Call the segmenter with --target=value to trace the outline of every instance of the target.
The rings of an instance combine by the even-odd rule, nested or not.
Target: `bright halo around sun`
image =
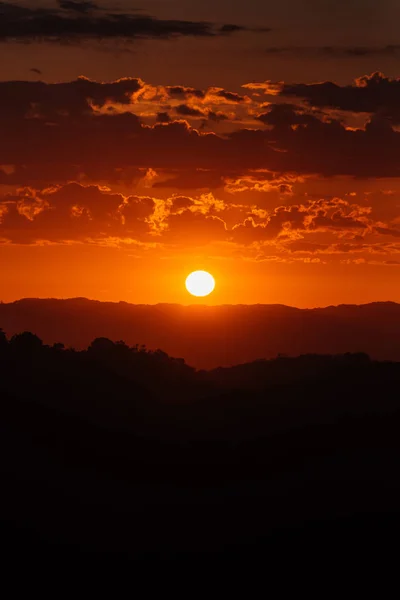
[[[194,296],[199,297],[203,297],[208,295],[214,290],[215,286],[215,281],[212,275],[205,271],[200,271],[191,272],[187,278],[185,283],[187,291]]]

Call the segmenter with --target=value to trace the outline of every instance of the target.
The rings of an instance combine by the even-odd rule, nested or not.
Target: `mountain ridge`
[[[355,307],[359,308],[364,307],[386,305],[392,305],[400,307],[400,303],[388,300],[386,301],[376,301],[358,304],[352,304],[344,303],[314,307],[300,307],[279,303],[261,303],[245,304],[241,303],[229,304],[199,304],[195,303],[189,304],[160,302],[155,304],[145,303],[137,303],[120,300],[121,301],[105,301],[78,296],[68,298],[46,297],[25,297],[9,302],[0,301],[1,305],[12,305],[33,302],[60,302],[60,303],[80,301],[99,304],[110,305],[122,305],[146,307],[156,307],[160,306],[179,307],[191,308],[192,307],[214,308],[227,307],[280,307],[304,311],[311,311],[322,310],[330,308]]]
[[[212,368],[235,365],[263,358],[269,359],[281,354],[292,356],[303,354],[340,354],[348,352],[363,352],[378,360],[400,360],[400,304],[393,302],[377,302],[360,305],[343,305],[306,309],[281,305],[258,304],[254,305],[186,305],[161,303],[153,305],[135,304],[124,302],[104,302],[84,298],[56,299],[25,298],[11,303],[0,303],[0,325],[9,337],[26,329],[37,334],[47,345],[62,341],[69,347],[86,348],[95,337],[106,337],[114,341],[123,340],[130,345],[143,344],[150,349],[160,348],[172,356],[182,357],[189,364],[198,368]]]

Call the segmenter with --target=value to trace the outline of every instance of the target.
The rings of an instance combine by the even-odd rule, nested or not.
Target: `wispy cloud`
[[[137,10],[129,12],[119,12],[115,10],[105,9],[90,1],[60,0],[58,8],[33,8],[27,4],[14,4],[6,2],[0,2],[0,41],[10,41],[33,42],[37,41],[58,42],[67,42],[91,40],[108,40],[112,39],[129,40],[148,38],[169,39],[188,36],[204,37],[226,36],[250,29],[234,24],[219,24],[203,21],[178,20],[174,19],[161,19],[143,13]],[[251,31],[267,31],[264,29],[254,29]]]

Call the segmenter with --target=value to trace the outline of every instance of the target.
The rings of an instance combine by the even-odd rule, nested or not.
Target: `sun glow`
[[[191,273],[187,278],[185,283],[187,291],[194,296],[199,297],[203,297],[208,295],[214,291],[215,285],[215,281],[212,275],[205,271],[196,271]]]

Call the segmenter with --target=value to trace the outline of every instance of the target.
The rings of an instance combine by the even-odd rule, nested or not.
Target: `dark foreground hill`
[[[345,305],[316,309],[300,309],[277,305],[228,305],[224,306],[136,305],[125,303],[106,303],[77,298],[66,300],[42,299],[27,299],[0,305],[0,326],[10,335],[25,330],[33,331],[47,343],[51,344],[61,340],[67,345],[79,349],[87,347],[93,338],[103,336],[115,340],[122,339],[129,344],[141,343],[152,349],[161,348],[171,355],[183,357],[187,363],[200,368],[210,368],[233,365],[263,358],[271,358],[280,354],[297,355],[307,353],[332,354],[350,352],[366,352],[376,360],[400,360],[400,305],[393,303],[375,303],[361,306]]]
[[[0,333],[0,441],[1,473],[0,516],[3,571],[16,567],[20,579],[30,565],[48,574],[58,565],[64,565],[70,579],[78,562],[87,570],[90,562],[109,572],[114,563],[158,566],[175,562],[235,562],[241,573],[253,567],[270,580],[276,562],[286,571],[301,563],[314,582],[322,563],[330,565],[336,582],[346,562],[354,575],[357,562],[361,563],[364,580],[366,566],[388,556],[397,557],[394,546],[400,532],[400,363],[371,361],[365,354],[287,357],[207,372],[198,371],[160,351],[153,352],[104,339],[95,340],[87,350],[79,352],[46,346],[29,332],[8,340]],[[96,581],[103,575],[98,568]]]

